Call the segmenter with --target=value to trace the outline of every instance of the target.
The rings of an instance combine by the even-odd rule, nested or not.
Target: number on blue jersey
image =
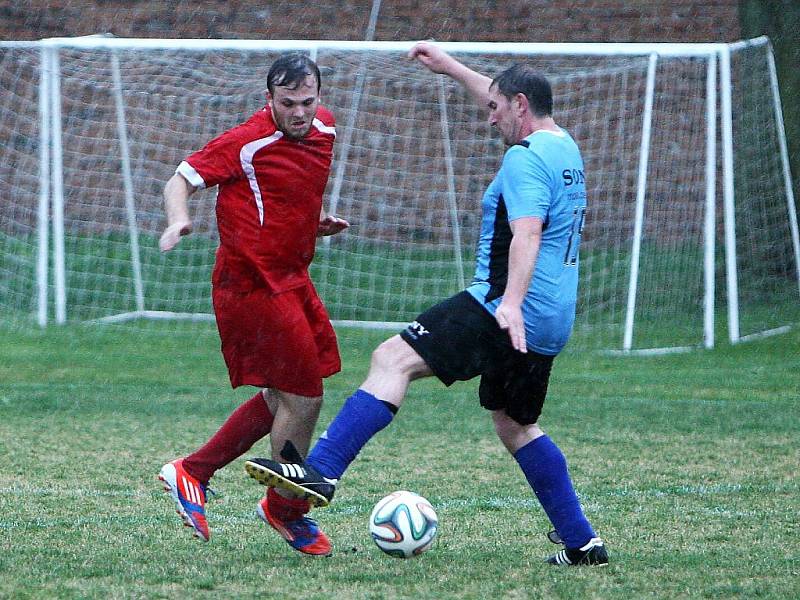
[[[586,208],[585,206],[582,207],[576,207],[573,212],[573,221],[564,261],[565,266],[574,266],[577,264],[579,248],[584,225]]]

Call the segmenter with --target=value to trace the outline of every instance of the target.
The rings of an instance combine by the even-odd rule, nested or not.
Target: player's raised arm
[[[180,241],[181,237],[190,233],[193,227],[188,210],[188,198],[196,189],[181,175],[176,172],[168,181],[164,189],[165,209],[167,220],[167,226],[161,236],[159,243],[160,251],[165,252],[170,250]]]
[[[445,74],[462,84],[478,103],[484,108],[488,102],[488,94],[492,79],[472,70],[448,54],[432,42],[417,42],[408,53],[409,58],[416,59],[434,73]]]

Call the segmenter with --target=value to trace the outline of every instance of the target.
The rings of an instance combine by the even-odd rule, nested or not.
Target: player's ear
[[[529,111],[529,104],[528,99],[526,95],[520,92],[515,95],[515,100],[517,104],[519,114],[523,114]]]

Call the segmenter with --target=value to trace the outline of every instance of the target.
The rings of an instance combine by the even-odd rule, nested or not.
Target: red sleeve
[[[240,157],[241,148],[246,142],[245,125],[241,125],[223,133],[211,141],[203,148],[187,157],[186,161],[202,179],[206,188],[225,183],[245,177],[242,167]]]

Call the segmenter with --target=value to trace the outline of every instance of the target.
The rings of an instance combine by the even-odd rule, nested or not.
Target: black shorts
[[[509,417],[523,425],[537,423],[546,396],[550,372],[554,357],[530,351],[524,354],[513,349],[507,332],[501,329],[492,315],[467,292],[461,292],[422,313],[400,335],[423,359],[436,376],[447,386],[458,380],[465,381],[481,375],[479,394],[481,406],[489,410],[505,410]]]

